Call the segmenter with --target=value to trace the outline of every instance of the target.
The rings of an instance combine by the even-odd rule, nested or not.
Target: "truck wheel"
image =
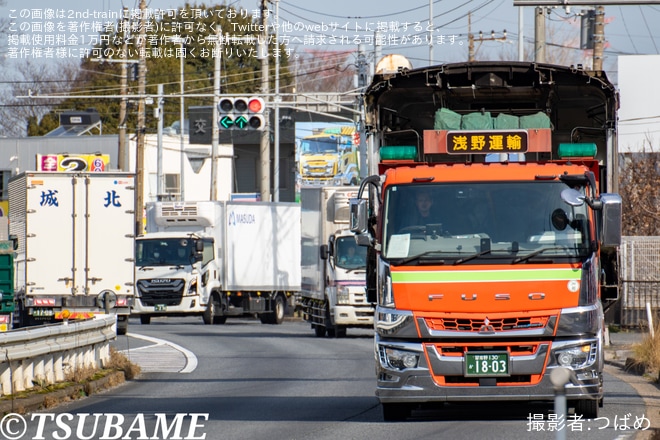
[[[286,308],[285,300],[281,295],[277,295],[275,299],[274,309],[273,314],[274,312],[274,324],[278,324],[278,325],[282,323],[284,319]]]
[[[583,399],[574,401],[575,416],[582,415],[583,419],[594,419],[598,418],[599,400]]]
[[[151,321],[151,316],[149,315],[140,315],[140,321],[142,325],[149,325]]]
[[[128,317],[126,316],[118,316],[117,319],[117,335],[125,335],[127,334],[128,326]]]
[[[323,326],[319,325],[315,325],[314,328],[315,336],[321,338],[325,337],[326,333],[326,328]]]
[[[272,306],[273,310],[271,312],[260,314],[260,319],[262,323],[267,324],[273,324],[278,325],[283,322],[286,308],[284,299],[281,295],[277,294],[274,299]]]
[[[204,324],[209,325],[214,324],[214,319],[217,313],[216,311],[217,309],[216,297],[214,294],[210,299],[206,309],[203,314],[203,320]]]
[[[399,421],[405,421],[411,414],[411,408],[410,404],[404,403],[382,403],[383,415],[383,419],[388,422]]]
[[[210,325],[213,324],[223,324],[226,322],[227,316],[220,314],[220,303],[219,298],[217,293],[213,293],[211,297],[207,306],[202,316],[204,324]]]

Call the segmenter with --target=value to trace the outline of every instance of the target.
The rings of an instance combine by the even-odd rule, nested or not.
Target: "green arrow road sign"
[[[247,125],[248,121],[246,117],[242,115],[238,117],[237,117],[235,121],[234,122],[235,126],[239,128],[240,129],[244,129]]]
[[[219,122],[221,127],[227,129],[231,128],[234,124],[234,123],[233,119],[229,116],[222,116]]]

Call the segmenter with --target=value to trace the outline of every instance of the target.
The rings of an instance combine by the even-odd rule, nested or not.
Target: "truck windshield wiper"
[[[520,257],[517,258],[512,261],[512,264],[517,264],[526,261],[547,251],[552,250],[565,250],[566,248],[567,247],[556,246],[554,247],[542,248],[527,255]]]
[[[399,263],[400,265],[404,265],[409,263],[420,259],[425,256],[432,254],[435,254],[442,253],[442,251],[436,251],[427,251],[417,255],[410,256],[401,260]],[[439,259],[437,260],[433,260],[434,263],[439,264],[444,264],[444,260],[443,259]]]
[[[491,249],[487,249],[463,258],[457,259],[454,263],[454,265],[458,265],[477,258],[487,254],[491,254]]]

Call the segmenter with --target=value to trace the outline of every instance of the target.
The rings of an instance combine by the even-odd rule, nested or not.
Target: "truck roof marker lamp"
[[[379,151],[381,160],[386,160],[401,161],[405,160],[410,161],[415,161],[417,158],[417,146],[382,146]]]
[[[597,151],[597,147],[595,143],[560,143],[558,147],[558,155],[561,159],[582,158],[595,158]]]

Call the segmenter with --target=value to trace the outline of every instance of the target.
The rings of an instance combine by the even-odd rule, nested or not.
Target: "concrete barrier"
[[[47,385],[63,381],[75,375],[78,370],[103,367],[110,357],[110,342],[116,338],[116,315],[98,315],[94,319],[44,326],[25,328],[0,334],[0,396],[14,394],[39,385]]]

